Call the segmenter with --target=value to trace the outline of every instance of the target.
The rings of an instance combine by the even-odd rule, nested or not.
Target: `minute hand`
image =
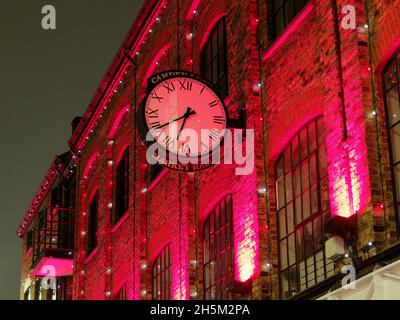
[[[195,112],[193,109],[189,114],[185,113],[184,115],[174,119],[170,120],[167,122],[159,126],[155,127],[154,128],[154,129],[158,129],[166,126],[172,123],[173,122],[180,120],[189,116],[190,115],[196,114],[195,113]]]

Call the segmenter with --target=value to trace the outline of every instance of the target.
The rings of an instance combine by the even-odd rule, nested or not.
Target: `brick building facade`
[[[397,174],[397,153],[400,148],[396,132],[396,118],[400,111],[399,95],[400,81],[400,1],[375,0],[263,1],[147,0],[137,17],[83,116],[74,121],[69,153],[56,158],[18,229],[19,236],[24,239],[22,269],[21,298],[128,299],[265,299],[317,298],[336,285],[343,276],[339,269],[344,265],[354,265],[360,277],[370,271],[374,264],[396,258],[398,247],[400,178]],[[147,80],[152,74],[173,69],[188,70],[203,75],[215,83],[227,106],[230,118],[243,118],[247,129],[255,130],[255,171],[247,176],[234,175],[235,165],[217,165],[196,173],[184,173],[147,165],[145,155],[146,151],[137,131],[136,112],[145,95]],[[46,272],[42,267],[54,264],[57,278],[57,290],[34,289]],[[327,243],[339,235],[344,241],[345,252],[339,258],[327,254]],[[342,21],[352,12],[348,5],[355,7],[355,28],[346,28]],[[50,225],[57,225],[53,242]],[[64,240],[74,234],[73,241]]]

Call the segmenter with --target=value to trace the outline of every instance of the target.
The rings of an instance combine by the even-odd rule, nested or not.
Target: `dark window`
[[[312,121],[295,135],[287,146],[278,160],[275,169],[276,179],[277,213],[280,271],[281,297],[287,298],[324,280],[335,273],[333,263],[325,259],[324,238],[324,222],[330,219],[326,153],[324,143],[323,118]]]
[[[150,165],[149,167],[149,171],[148,176],[149,174],[148,183],[149,185],[156,179],[163,169],[164,167],[157,163],[158,164]]]
[[[34,300],[42,300],[42,292],[41,283],[41,279],[37,279],[36,277],[35,281]]]
[[[61,204],[62,193],[62,189],[61,185],[58,185],[52,189],[51,194],[51,206],[53,207],[62,205]]]
[[[233,234],[232,211],[232,197],[229,195],[216,205],[205,222],[203,232],[204,263],[203,264],[204,288],[204,299],[209,300],[213,299],[217,300],[228,299],[232,298],[228,289],[229,283],[233,278]]]
[[[27,232],[26,245],[26,250],[28,250],[32,247],[33,243],[33,234],[34,234],[32,229]]]
[[[155,300],[171,300],[171,253],[170,246],[166,246],[161,252],[155,261],[152,268],[152,298]]]
[[[116,168],[116,176],[115,199],[115,209],[113,217],[113,224],[117,222],[128,210],[129,206],[129,195],[130,191],[129,184],[129,151],[127,147],[121,159]]]
[[[386,112],[387,120],[387,127],[390,139],[389,144],[390,144],[391,164],[392,173],[394,184],[394,199],[397,215],[400,210],[400,69],[400,52],[389,63],[383,74]]]
[[[114,299],[115,300],[127,300],[127,287],[125,283],[120,289],[116,295]]]
[[[31,300],[31,294],[30,296],[31,290],[29,286],[24,293],[24,300]]]
[[[309,0],[272,0],[272,10],[273,32],[274,38],[278,37],[290,23],[294,17],[298,14],[308,1]]]
[[[222,98],[225,98],[228,94],[228,78],[227,55],[226,25],[226,19],[222,18],[211,32],[202,52],[201,68],[203,76],[212,82],[213,82]]]
[[[89,205],[89,211],[87,217],[87,221],[86,244],[86,252],[88,256],[96,247],[97,245],[98,221],[98,202],[99,198],[98,195],[98,191],[97,191]]]

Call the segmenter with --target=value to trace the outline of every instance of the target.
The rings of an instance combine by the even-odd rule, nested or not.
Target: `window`
[[[29,286],[24,293],[24,300],[31,300],[31,289]]]
[[[203,76],[212,82],[213,82],[222,98],[225,98],[228,94],[228,79],[227,56],[226,26],[226,19],[222,18],[211,32],[202,52],[202,60],[201,67]]]
[[[125,283],[120,289],[116,295],[114,299],[115,300],[127,300],[127,287]]]
[[[114,224],[128,211],[129,205],[129,195],[130,191],[129,184],[129,151],[127,147],[121,159],[116,168],[116,176],[115,199],[115,210],[113,215],[113,219],[112,223]]]
[[[323,120],[320,118],[311,122],[294,136],[281,155],[276,164],[275,170],[276,178],[277,214],[280,272],[281,298],[287,298],[310,287],[334,274],[334,265],[325,258],[324,240],[324,222],[330,218],[326,153],[324,145],[324,139]]]
[[[31,229],[27,232],[26,245],[26,249],[27,251],[32,247],[33,243],[33,234],[34,234],[32,229]]]
[[[148,175],[148,183],[149,185],[156,179],[163,169],[164,167],[158,163],[149,166]]]
[[[152,298],[155,300],[171,300],[171,257],[170,246],[166,246],[157,258],[153,265],[152,270]]]
[[[284,30],[289,24],[296,15],[298,14],[308,1],[306,0],[272,0],[272,10],[273,32],[274,38],[277,38]]]
[[[225,198],[214,208],[204,224],[203,235],[204,261],[203,265],[204,295],[204,299],[209,300],[213,299],[217,300],[230,299],[233,298],[228,290],[229,281],[233,279],[233,235],[232,212],[232,199],[230,195]]]
[[[394,199],[397,215],[400,208],[400,97],[400,52],[389,63],[383,74],[384,88],[387,123],[387,127],[390,139],[391,166],[394,188]]]
[[[89,212],[87,220],[86,244],[86,252],[88,256],[96,247],[97,245],[98,221],[98,202],[99,198],[98,195],[98,191],[96,191],[96,193],[91,201],[89,205]]]

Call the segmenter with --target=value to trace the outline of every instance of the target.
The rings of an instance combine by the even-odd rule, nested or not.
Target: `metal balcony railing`
[[[39,220],[37,225],[34,229],[33,254],[32,267],[35,267],[42,257],[67,258],[73,258],[74,240],[74,210],[72,209],[54,207],[50,207],[41,211],[39,215]]]

